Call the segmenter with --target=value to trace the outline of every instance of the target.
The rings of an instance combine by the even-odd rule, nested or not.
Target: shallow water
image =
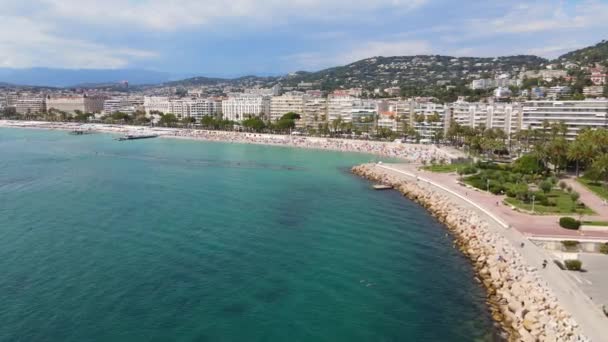
[[[73,136],[57,131],[0,129],[0,341],[457,341],[490,340],[493,331],[481,288],[473,281],[473,270],[465,258],[452,248],[452,241],[441,225],[418,206],[392,191],[370,191],[370,184],[348,173],[349,166],[374,159],[367,155],[273,147],[160,139],[119,142],[104,134]]]

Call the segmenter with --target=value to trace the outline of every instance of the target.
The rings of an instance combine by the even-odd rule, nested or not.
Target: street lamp
[[[487,182],[487,192],[489,192],[490,179],[487,179],[486,184]]]
[[[535,197],[535,195],[532,195],[532,213],[534,213]]]

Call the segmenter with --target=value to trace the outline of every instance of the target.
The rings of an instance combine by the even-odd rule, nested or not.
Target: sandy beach
[[[235,143],[256,144],[328,150],[346,152],[353,152],[371,154],[383,157],[394,158],[410,162],[419,163],[442,160],[447,161],[453,158],[461,157],[458,152],[445,150],[434,145],[408,144],[402,143],[315,137],[309,137],[290,135],[281,135],[224,131],[215,131],[199,129],[190,129],[117,125],[93,123],[75,123],[28,121],[0,120],[0,127],[43,129],[72,131],[77,130],[88,130],[96,132],[119,134],[156,134],[163,138],[172,138]]]

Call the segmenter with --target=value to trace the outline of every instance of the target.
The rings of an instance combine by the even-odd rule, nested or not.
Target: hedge
[[[604,243],[602,244],[601,244],[599,249],[600,253],[604,254],[608,254],[608,243]]]
[[[582,262],[579,260],[565,260],[564,262],[567,269],[570,270],[576,271],[580,271],[582,267]]]
[[[571,217],[561,217],[559,221],[560,226],[567,229],[577,230],[580,228],[581,222]]]
[[[567,248],[573,248],[579,246],[579,242],[578,241],[570,240],[563,240],[565,241],[561,241],[562,245]]]

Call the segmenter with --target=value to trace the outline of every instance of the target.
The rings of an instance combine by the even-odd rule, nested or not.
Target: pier
[[[131,140],[146,139],[155,138],[159,136],[157,135],[133,135],[127,134],[129,135],[126,135],[117,139],[117,140],[122,141]]]

